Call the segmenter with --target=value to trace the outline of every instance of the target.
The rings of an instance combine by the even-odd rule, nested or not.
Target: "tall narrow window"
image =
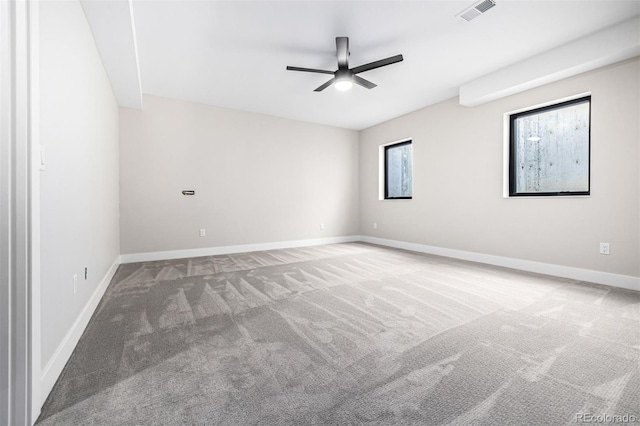
[[[412,199],[412,141],[406,141],[397,144],[389,145],[384,147],[385,175],[385,199]]]
[[[518,196],[590,195],[590,96],[510,115],[509,196]]]

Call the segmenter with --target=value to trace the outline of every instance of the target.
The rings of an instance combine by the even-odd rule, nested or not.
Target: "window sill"
[[[519,195],[517,196],[503,195],[503,198],[510,199],[555,199],[576,198],[591,198],[591,195]]]

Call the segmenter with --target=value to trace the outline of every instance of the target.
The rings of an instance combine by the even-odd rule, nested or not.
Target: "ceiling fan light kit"
[[[288,66],[286,70],[328,74],[333,74],[334,77],[313,91],[319,92],[333,84],[337,90],[349,90],[355,83],[370,90],[377,85],[355,74],[360,73],[392,64],[403,61],[403,56],[399,55],[376,61],[350,69],[348,61],[350,53],[349,50],[349,37],[336,37],[336,53],[338,64],[338,69],[334,71]]]
[[[351,80],[347,79],[343,79],[341,80],[337,80],[334,86],[337,90],[341,91],[345,91],[348,90],[352,88],[354,84]]]

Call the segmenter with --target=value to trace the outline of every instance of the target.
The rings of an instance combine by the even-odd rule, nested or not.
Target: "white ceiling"
[[[132,0],[142,93],[187,100],[218,106],[354,129],[362,129],[457,95],[461,85],[505,67],[626,20],[640,14],[640,1],[531,1],[497,0],[497,6],[469,23],[454,17],[473,2],[469,1],[163,1]],[[286,65],[336,70],[335,36],[349,36],[351,67],[399,54],[404,54],[404,62],[359,74],[379,86],[370,90],[357,86],[345,93],[331,87],[320,93],[312,91],[332,76],[288,71]]]

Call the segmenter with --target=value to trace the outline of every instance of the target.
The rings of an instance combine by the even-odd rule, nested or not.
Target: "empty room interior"
[[[30,251],[29,410],[24,418],[2,416],[10,424],[67,425],[561,425],[579,423],[640,424],[640,1],[243,1],[67,0],[11,2],[17,9],[1,6],[4,17],[28,5],[31,112]]]

